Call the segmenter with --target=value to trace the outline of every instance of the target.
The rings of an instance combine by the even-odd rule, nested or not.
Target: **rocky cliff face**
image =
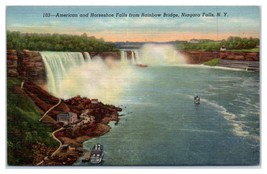
[[[215,52],[197,51],[183,51],[181,52],[186,58],[187,63],[192,64],[201,64],[205,62],[215,58],[219,58],[228,60],[232,60],[251,61],[259,61],[259,53],[257,52],[235,52],[231,51],[219,52]]]
[[[7,50],[7,75],[13,77],[18,76],[18,72],[17,70],[18,66],[18,62],[17,51],[15,50]]]
[[[186,60],[187,63],[192,64],[201,64],[212,59],[220,57],[219,56],[219,52],[213,52],[197,51],[181,51],[181,55],[182,54],[185,56]]]
[[[37,84],[41,84],[41,85],[46,83],[46,76],[45,67],[40,53],[36,51],[18,51],[17,54],[18,60],[18,64],[17,69],[19,76],[23,77],[23,78],[36,83]]]
[[[223,59],[230,60],[234,60],[251,61],[259,61],[259,52],[232,52],[229,51],[225,52],[220,52],[220,58]]]
[[[99,56],[105,59],[105,58],[110,57],[112,57],[117,60],[120,60],[121,56],[120,51],[115,51],[111,52],[112,51],[108,52],[102,52],[100,53],[96,52],[92,52],[88,53],[92,56],[90,57]]]
[[[36,83],[41,85],[46,83],[46,74],[44,64],[42,60],[42,58],[39,52],[35,51],[25,51],[7,50],[7,76],[13,77],[17,77],[18,76],[22,78]]]

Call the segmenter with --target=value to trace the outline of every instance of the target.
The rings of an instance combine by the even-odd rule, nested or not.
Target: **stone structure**
[[[79,120],[78,119],[78,118],[76,113],[70,112],[64,112],[57,115],[57,121],[60,122],[64,123],[66,125],[74,123]]]

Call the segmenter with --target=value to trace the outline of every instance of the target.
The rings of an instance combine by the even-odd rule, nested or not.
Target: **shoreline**
[[[204,67],[202,68],[218,69],[223,70],[238,71],[247,71],[245,69],[237,68],[227,67],[216,65],[217,66],[212,66],[201,64],[200,66]],[[251,72],[255,72],[257,71],[253,71]]]

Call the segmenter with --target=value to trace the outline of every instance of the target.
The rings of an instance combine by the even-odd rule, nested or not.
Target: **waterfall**
[[[91,58],[90,54],[88,52],[84,52],[85,61],[87,62],[91,62],[92,59]]]
[[[135,56],[135,63],[137,64],[141,64],[140,56],[139,55],[139,51],[137,50],[132,51],[134,52]]]
[[[135,55],[134,51],[131,51],[131,56],[132,64],[135,65],[136,64]]]
[[[90,63],[85,61],[82,53],[56,52],[40,52],[45,66],[47,78],[48,82],[47,83],[48,91],[55,96],[60,98],[67,99],[79,95],[85,97],[92,98],[96,98],[104,102],[108,103],[112,103],[118,100],[121,93],[127,86],[132,84],[137,77],[138,73],[134,73],[134,69],[132,67],[110,59],[104,59],[99,56],[95,56]],[[122,54],[123,59],[125,62],[125,55]]]
[[[122,50],[120,50],[121,61],[123,64],[124,58],[124,51]]]
[[[62,81],[70,68],[84,64],[84,59],[82,53],[76,52],[40,52],[43,61],[45,66],[48,81],[47,86],[48,84],[48,91],[57,96],[59,94],[60,90],[60,86]]]
[[[127,62],[127,52],[124,50],[120,50],[121,58],[121,62],[124,64],[128,63]]]
[[[118,62],[112,59],[105,59],[96,55],[92,60],[92,62],[88,52],[84,52],[84,58],[82,53],[78,52],[40,52],[46,70],[47,82],[47,87],[49,92],[54,95],[61,98],[69,98],[78,95],[85,96],[91,98],[97,98],[102,101],[107,102],[116,101],[123,90],[129,85],[134,82],[137,77],[139,77],[139,72],[135,65],[138,64],[151,66],[172,65],[180,64],[183,60],[179,52],[171,45],[146,44],[140,49],[124,49],[120,50],[121,58],[121,62]],[[130,60],[127,59],[127,53],[132,53],[128,55]]]
[[[122,49],[124,50],[120,50],[121,58],[122,65],[123,64],[130,64],[134,65],[142,63],[141,62],[139,55],[139,51],[137,50],[128,50]],[[128,62],[127,53],[127,52],[131,52],[131,58],[130,56],[131,60],[131,63]]]

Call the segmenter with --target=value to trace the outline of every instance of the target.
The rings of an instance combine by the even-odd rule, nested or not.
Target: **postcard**
[[[6,6],[6,25],[7,48],[6,53],[7,69],[7,166],[81,166],[85,167],[100,166],[258,166],[260,162],[260,55],[261,22],[260,7],[256,6]]]

